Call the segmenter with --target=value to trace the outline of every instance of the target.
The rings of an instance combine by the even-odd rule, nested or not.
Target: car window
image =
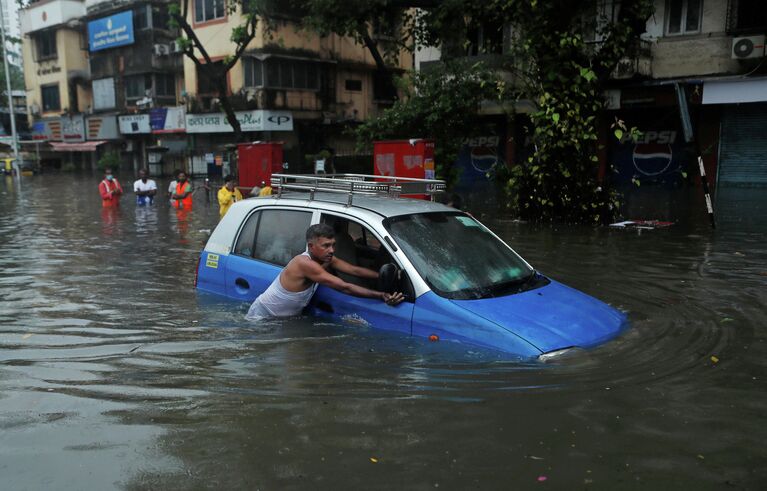
[[[249,257],[253,257],[253,246],[258,222],[261,216],[261,212],[257,211],[249,216],[241,229],[240,234],[235,245],[234,254],[241,255]]]
[[[277,209],[275,210],[263,210],[257,226],[253,251],[253,258],[280,265],[286,265],[292,258],[306,250],[306,231],[311,224],[312,212]]]
[[[377,272],[383,264],[394,262],[388,251],[368,228],[355,221],[339,216],[323,213],[320,221],[331,226],[335,233],[335,256],[353,265],[369,269]],[[345,281],[373,289],[378,289],[377,280],[359,278],[337,272],[337,275]]]

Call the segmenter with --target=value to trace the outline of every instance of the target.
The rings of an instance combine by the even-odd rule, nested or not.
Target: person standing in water
[[[136,195],[136,205],[139,206],[151,205],[156,194],[157,188],[155,181],[148,178],[148,171],[145,169],[140,169],[138,173],[139,179],[134,182],[134,192]]]
[[[119,206],[119,200],[123,193],[123,191],[118,180],[113,175],[112,170],[109,166],[104,169],[104,177],[99,186],[99,191],[102,201],[102,207],[110,207]]]
[[[177,176],[176,185],[175,189],[171,197],[171,203],[174,208],[178,209],[191,210],[193,202],[192,199],[192,193],[193,191],[191,183],[187,181],[187,177],[185,171],[180,171]]]
[[[220,219],[223,218],[226,213],[234,202],[242,200],[243,197],[240,191],[236,186],[236,181],[232,175],[226,175],[224,178],[224,185],[218,192],[217,197],[220,208]]]

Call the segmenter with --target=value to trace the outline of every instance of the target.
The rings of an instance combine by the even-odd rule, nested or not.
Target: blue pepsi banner
[[[134,42],[133,17],[133,12],[130,10],[92,21],[88,23],[89,49],[91,52],[133,44]]]
[[[646,183],[674,186],[679,186],[684,182],[683,172],[689,165],[694,156],[689,151],[680,132],[673,126],[669,128],[662,128],[647,130],[642,128],[642,134],[636,141],[625,135],[620,142],[614,141],[611,146],[612,163],[617,173],[614,177],[618,183],[629,183],[635,180]]]

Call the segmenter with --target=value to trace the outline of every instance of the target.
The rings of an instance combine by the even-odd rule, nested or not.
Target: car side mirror
[[[397,266],[391,263],[388,263],[381,266],[379,270],[378,286],[380,291],[388,293],[393,293],[397,290],[400,283],[401,272]]]

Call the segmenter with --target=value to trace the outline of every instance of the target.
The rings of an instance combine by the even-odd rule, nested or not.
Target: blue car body
[[[528,287],[479,298],[452,298],[435,290],[406,254],[402,242],[385,225],[385,219],[405,213],[460,213],[443,205],[424,201],[387,198],[367,198],[350,207],[333,195],[323,200],[285,197],[249,199],[235,204],[216,229],[201,254],[196,283],[198,290],[225,296],[238,301],[251,302],[278,276],[284,266],[280,261],[260,260],[240,245],[249,220],[259,211],[275,214],[304,210],[306,222],[316,223],[328,216],[347,219],[366,228],[366,239],[378,244],[408,277],[410,291],[408,300],[393,308],[376,299],[354,297],[320,285],[307,309],[309,313],[347,323],[442,341],[453,341],[508,353],[524,359],[534,358],[572,348],[591,348],[614,338],[628,325],[626,315],[603,302],[533,271]],[[496,240],[508,247],[484,228],[488,240]],[[280,241],[279,230],[269,236],[275,241]],[[258,231],[253,248],[258,249]],[[294,245],[293,255],[299,246]]]

